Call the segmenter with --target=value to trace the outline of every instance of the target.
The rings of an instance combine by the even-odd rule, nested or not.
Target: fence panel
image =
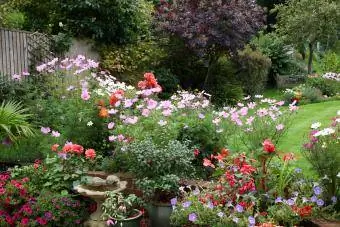
[[[40,33],[15,30],[11,30],[3,28],[0,28],[0,83],[3,83],[9,81],[10,77],[15,74],[20,74],[25,71],[30,71],[31,67],[41,63],[49,61],[55,57],[54,53],[50,52],[51,43],[51,39],[46,35]]]

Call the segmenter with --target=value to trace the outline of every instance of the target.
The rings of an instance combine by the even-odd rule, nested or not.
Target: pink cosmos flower
[[[57,131],[52,131],[52,133],[51,133],[53,137],[60,137],[60,133]]]
[[[148,117],[150,113],[150,110],[148,109],[144,109],[142,110],[142,114],[144,117]]]
[[[161,107],[165,109],[168,109],[172,107],[172,105],[171,101],[167,100],[166,101],[162,101],[160,104],[160,108]]]
[[[267,115],[268,115],[268,113],[267,109],[263,108],[262,108],[258,110],[257,109],[257,114],[259,117],[263,117]]]
[[[115,125],[115,123],[114,122],[110,122],[107,127],[109,128],[107,129],[113,129]]]
[[[284,125],[282,124],[280,124],[276,126],[276,128],[279,132],[280,131],[284,129]]]
[[[51,129],[48,127],[41,127],[41,131],[43,134],[47,134],[51,132]]]
[[[133,105],[133,101],[130,99],[126,99],[124,102],[124,108],[128,108],[132,106]]]
[[[171,109],[166,109],[162,112],[163,116],[170,116],[172,113]]]
[[[157,106],[158,102],[152,99],[148,99],[147,102],[147,108],[150,109],[155,109]]]
[[[82,91],[81,98],[85,101],[89,100],[90,99],[90,95],[88,91],[86,90],[88,89],[83,89]]]
[[[29,76],[31,74],[29,72],[25,71],[23,71],[22,74],[24,76]]]
[[[127,117],[123,122],[126,124],[136,124],[138,120],[138,117],[136,116],[132,116],[134,117]]]
[[[108,138],[110,142],[112,142],[116,140],[118,138],[116,136],[112,135],[113,136],[109,136]]]
[[[218,125],[221,121],[221,119],[220,118],[216,118],[212,120],[212,123],[216,125]]]
[[[47,65],[45,64],[44,64],[37,66],[36,69],[38,72],[41,72],[46,69]]]
[[[246,116],[248,113],[248,108],[246,107],[242,107],[244,108],[241,108],[239,112],[241,116]]]
[[[256,103],[255,102],[251,102],[247,104],[248,108],[250,109],[254,109],[256,107]]]
[[[246,123],[247,125],[251,125],[255,118],[256,117],[252,116],[246,119]]]
[[[17,81],[21,80],[21,75],[17,74],[13,74],[15,75],[12,75],[12,79],[15,80],[19,80]]]
[[[274,104],[276,104],[276,105],[280,106],[284,105],[285,102],[284,101],[280,101]]]
[[[125,139],[124,135],[120,134],[117,136],[118,141],[120,141],[120,142],[124,140]]]

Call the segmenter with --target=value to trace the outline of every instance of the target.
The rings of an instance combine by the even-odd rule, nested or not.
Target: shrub
[[[242,85],[237,79],[236,72],[237,71],[236,66],[229,58],[225,57],[220,57],[217,63],[212,67],[211,74],[213,75],[208,82],[207,88],[207,92],[211,95],[211,99],[214,104],[218,106],[228,105],[233,104],[231,105],[235,104],[243,98],[243,94]]]
[[[322,180],[324,185],[327,190],[325,193],[329,200],[332,196],[338,196],[340,191],[339,168],[340,163],[339,142],[338,140],[340,116],[338,115],[333,118],[332,122],[330,127],[320,128],[321,124],[322,123],[316,122],[311,125],[311,133],[310,131],[308,141],[303,146],[303,153],[314,169]]]
[[[164,68],[159,68],[155,70],[154,70],[157,80],[162,88],[162,93],[159,94],[159,98],[163,99],[167,99],[171,97],[178,89],[180,85],[179,84],[180,81],[179,80],[177,76],[172,73],[170,69]]]
[[[120,81],[127,82],[134,85],[137,83],[136,75],[149,71],[158,67],[165,55],[164,50],[154,41],[141,41],[134,44],[130,44],[122,46],[104,47],[105,48],[102,52],[102,64],[103,68],[107,69],[113,76],[117,77]]]
[[[315,103],[319,102],[323,100],[322,92],[317,88],[310,87],[308,86],[303,86],[302,91],[302,95],[301,104],[314,103]]]
[[[318,65],[319,70],[323,73],[332,72],[340,72],[340,55],[333,52],[327,52],[323,57]]]
[[[286,45],[281,37],[274,33],[270,33],[266,34],[261,33],[257,38],[255,38],[251,41],[251,45],[253,45],[266,56],[269,57],[272,63],[270,70],[270,75],[273,80],[276,75],[287,75],[304,72],[302,67],[298,63],[298,61],[295,56],[295,52],[293,47]]]
[[[260,52],[252,49],[248,46],[242,51],[240,51],[237,57],[237,61],[240,66],[240,70],[239,77],[242,82],[244,89],[246,93],[251,95],[262,94],[264,90],[268,78],[268,74],[271,64],[271,60]]]
[[[322,93],[324,95],[330,96],[328,97],[335,96],[340,90],[340,82],[329,79],[328,79],[321,77],[309,77],[306,82],[306,85],[319,89]]]

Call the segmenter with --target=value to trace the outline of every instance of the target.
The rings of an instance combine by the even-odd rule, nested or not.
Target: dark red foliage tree
[[[231,55],[235,54],[237,50],[242,48],[251,38],[255,33],[263,27],[265,18],[262,8],[257,5],[254,0],[175,0],[171,3],[165,0],[161,0],[158,6],[156,14],[158,28],[172,34],[184,40],[188,48],[194,50],[198,55],[206,60],[207,64],[208,70],[204,85],[205,86],[208,80],[210,67],[217,60],[221,53],[227,53]]]

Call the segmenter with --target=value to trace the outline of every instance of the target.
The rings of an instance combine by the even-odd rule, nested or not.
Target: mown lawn
[[[323,123],[321,127],[326,127],[330,125],[332,117],[336,116],[338,110],[340,110],[340,101],[331,101],[319,103],[300,106],[300,108],[296,116],[295,116],[291,126],[285,135],[281,140],[278,146],[280,151],[285,152],[293,152],[296,156],[298,160],[296,162],[297,167],[301,168],[310,173],[310,166],[306,159],[303,156],[301,152],[301,148],[307,137],[312,123],[317,122]]]

